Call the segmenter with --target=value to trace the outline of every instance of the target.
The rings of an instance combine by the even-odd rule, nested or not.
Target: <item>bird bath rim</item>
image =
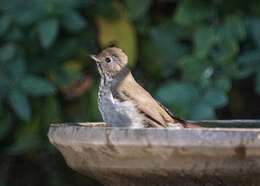
[[[104,123],[91,123],[55,124],[51,125],[48,135],[51,143],[54,144],[63,155],[68,165],[73,169],[87,176],[95,178],[106,185],[157,185],[179,185],[204,185],[208,183],[215,185],[221,181],[230,185],[237,185],[247,183],[247,185],[258,183],[260,182],[260,121],[252,120],[235,120],[230,121],[208,121],[200,122],[205,126],[216,126],[216,122],[220,125],[231,125],[237,127],[235,128],[197,128],[191,129],[147,128],[135,129],[124,128],[94,127],[98,124],[104,127]],[[250,128],[236,128],[245,124]]]

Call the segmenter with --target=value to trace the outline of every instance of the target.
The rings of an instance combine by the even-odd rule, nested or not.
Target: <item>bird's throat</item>
[[[104,85],[108,84],[107,83],[107,78],[105,73],[101,65],[102,64],[97,63],[98,70],[101,76],[101,83]]]
[[[97,63],[98,70],[101,76],[105,76],[103,69],[102,70],[101,64]]]

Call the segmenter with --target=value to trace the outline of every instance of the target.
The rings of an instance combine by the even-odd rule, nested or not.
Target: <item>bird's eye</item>
[[[112,61],[111,58],[107,57],[105,58],[105,62],[110,63]]]

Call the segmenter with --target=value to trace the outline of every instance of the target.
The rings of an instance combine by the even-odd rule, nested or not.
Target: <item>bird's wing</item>
[[[133,80],[134,81],[127,81],[127,84],[124,84],[124,86],[120,86],[120,84],[117,88],[117,92],[119,93],[128,99],[134,101],[137,107],[146,117],[149,124],[153,126],[154,127],[168,127],[169,123],[173,123],[172,124],[176,123],[181,124],[185,127],[185,123],[184,121],[174,117],[170,112],[153,98],[146,90]],[[129,91],[130,88],[133,91]]]

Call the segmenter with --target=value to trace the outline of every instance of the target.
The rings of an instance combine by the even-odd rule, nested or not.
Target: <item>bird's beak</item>
[[[97,57],[96,55],[90,55],[91,58],[96,62],[100,62],[100,61]]]

